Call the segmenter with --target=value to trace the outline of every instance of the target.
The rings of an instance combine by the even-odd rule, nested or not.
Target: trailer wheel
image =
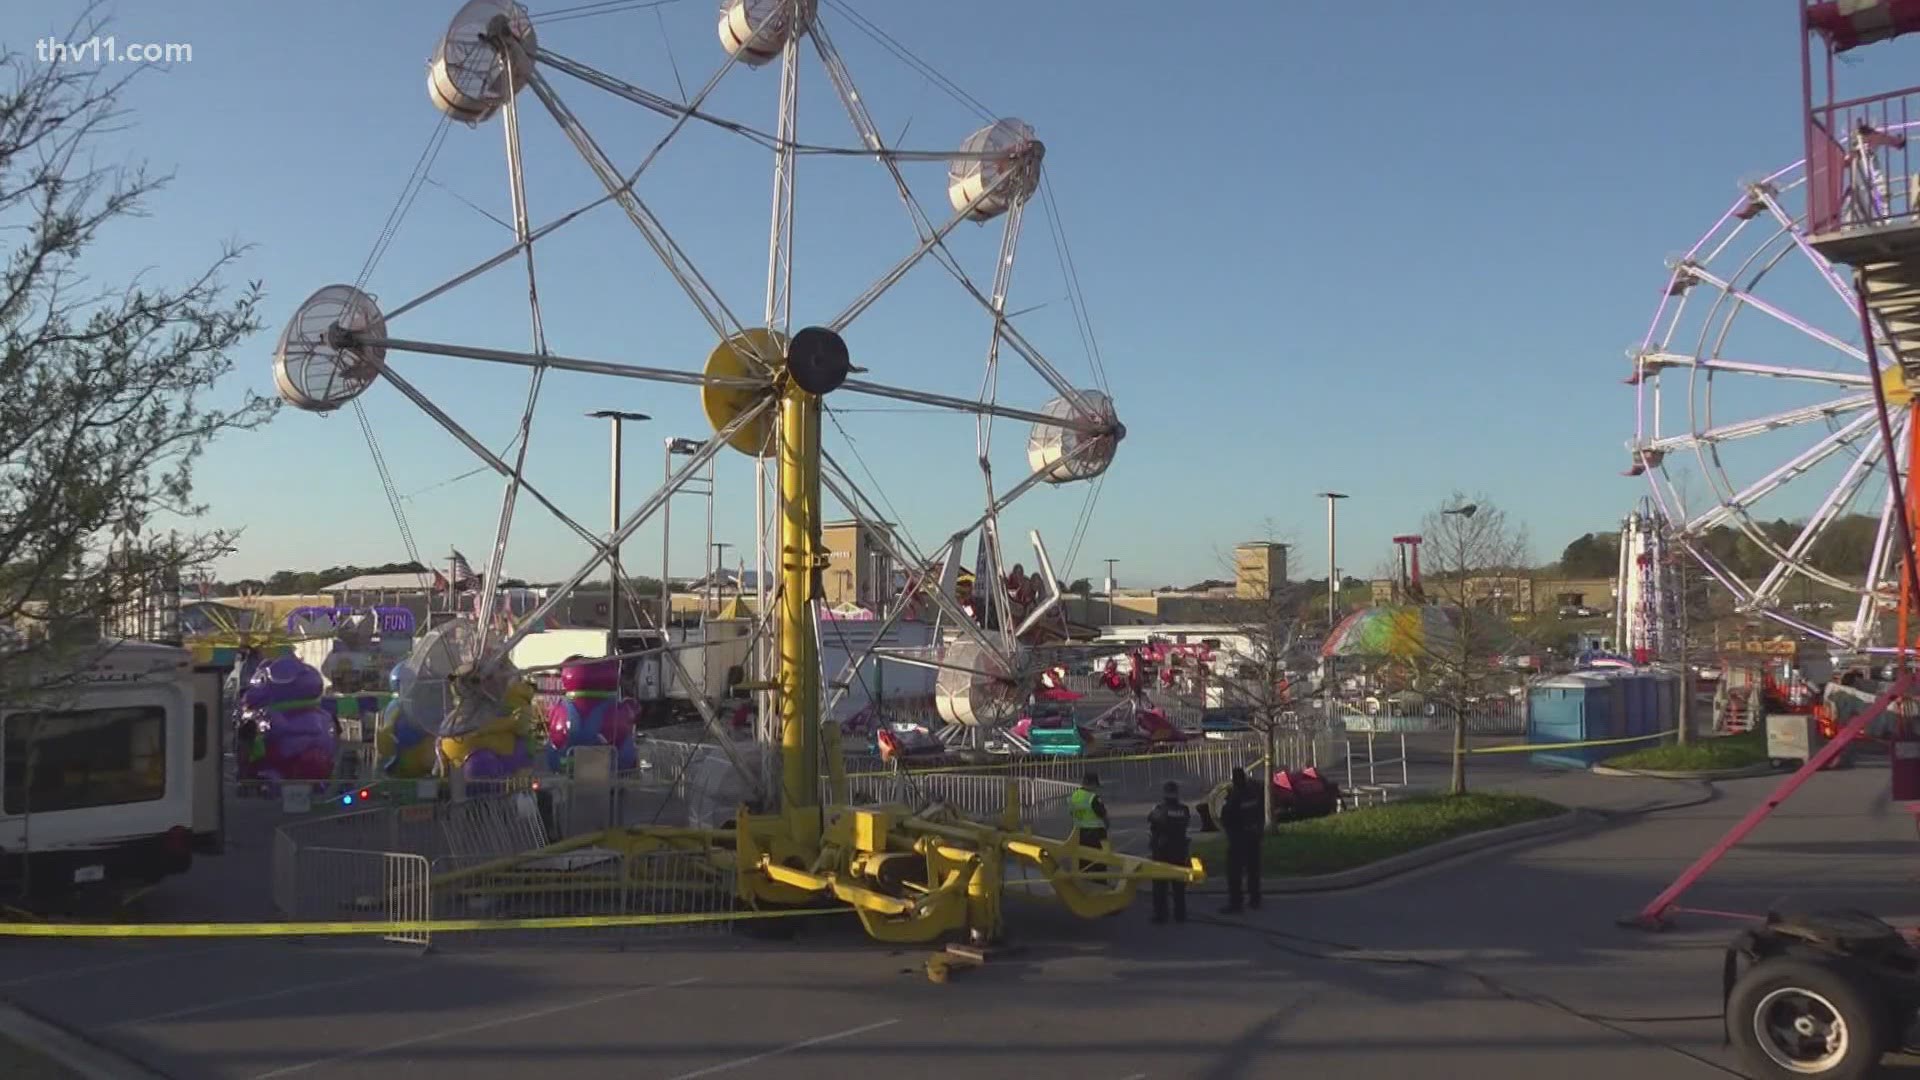
[[[1726,1007],[1730,1038],[1756,1078],[1822,1077],[1831,1080],[1855,1080],[1871,1075],[1894,1040],[1887,1023],[1887,1012],[1865,980],[1832,963],[1795,957],[1771,957],[1754,964],[1734,985]]]

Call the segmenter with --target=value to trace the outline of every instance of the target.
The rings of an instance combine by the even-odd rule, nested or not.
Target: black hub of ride
[[[840,387],[853,370],[850,360],[850,353],[844,339],[835,331],[820,327],[806,327],[796,332],[788,345],[787,368],[795,384],[811,394],[822,396]]]

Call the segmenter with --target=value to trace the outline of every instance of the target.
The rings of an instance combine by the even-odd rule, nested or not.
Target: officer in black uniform
[[[1149,813],[1150,853],[1154,860],[1186,867],[1190,857],[1188,834],[1191,814],[1189,807],[1180,801],[1178,783],[1170,780],[1163,785],[1163,800]],[[1186,922],[1186,881],[1155,880],[1152,884],[1153,924],[1165,924],[1168,919],[1168,900],[1171,892],[1173,920],[1182,923]]]
[[[1228,842],[1227,863],[1228,904],[1222,914],[1237,914],[1243,909],[1243,894],[1246,906],[1260,908],[1260,852],[1265,813],[1264,794],[1250,779],[1243,768],[1235,767],[1231,783],[1222,804],[1221,825]]]

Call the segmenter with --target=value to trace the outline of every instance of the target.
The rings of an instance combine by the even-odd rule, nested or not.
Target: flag
[[[477,581],[478,577],[465,556],[456,549],[450,549],[452,553],[452,584],[457,588],[462,588]]]

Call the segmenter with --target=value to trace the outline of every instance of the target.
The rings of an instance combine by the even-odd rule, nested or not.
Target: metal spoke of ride
[[[1676,275],[1685,274],[1716,287],[1730,300],[1763,313],[1815,340],[1855,358],[1862,364],[1866,364],[1866,355],[1864,351],[1820,329],[1718,276],[1701,265],[1689,263],[1676,269]]]
[[[744,335],[744,327],[636,193],[625,183],[606,155],[537,71],[530,73],[528,84],[614,200],[622,209],[722,342]],[[774,358],[760,358],[764,364]]]
[[[1790,545],[1782,551],[1770,538],[1767,547],[1779,560],[1754,589],[1755,600],[1762,604],[1771,604],[1778,600],[1778,592],[1794,572],[1839,589],[1850,590],[1853,586],[1813,567],[1805,561],[1813,546],[1842,511],[1847,508],[1872,473],[1886,446],[1877,439],[1862,450],[1816,509]]]
[[[1791,367],[1721,358],[1699,359],[1685,354],[1658,351],[1641,354],[1638,358],[1641,370],[1651,373],[1668,368],[1684,368],[1699,372],[1747,375],[1780,380],[1803,381],[1842,386],[1870,387],[1871,376],[1862,373]]]
[[[770,398],[756,403],[738,415],[688,457],[686,463],[629,516],[605,543],[596,543],[596,553],[580,569],[523,619],[521,627],[508,636],[488,659],[503,657],[605,562],[611,551],[616,550],[665,503],[666,499],[700,471],[735,434],[772,406],[773,402]]]
[[[1777,190],[1769,183],[1761,182],[1750,187],[1751,197],[1769,213],[1797,248],[1828,284],[1841,301],[1850,316],[1858,312],[1858,298],[1847,278],[1835,270],[1830,260],[1813,248],[1806,238],[1799,224],[1779,202]]]
[[[387,312],[386,319],[389,323],[406,313],[508,262],[527,247],[587,213],[616,200],[623,193],[631,190],[646,169],[683,126],[684,116],[656,144],[619,186],[588,201],[531,231],[526,238]],[[694,98],[689,108],[694,110],[717,87],[722,77],[737,60],[730,55],[715,74]],[[536,50],[535,57],[547,57],[545,50]],[[561,67],[571,73],[571,67]]]
[[[770,384],[767,379],[758,377],[729,378],[666,368],[649,367],[553,355],[541,355],[493,348],[407,339],[355,337],[356,343],[399,351],[466,359],[528,367],[545,367],[582,373],[699,387],[704,386],[764,391]]]
[[[893,560],[904,565],[911,565],[909,558],[903,553],[877,522],[857,509],[860,504],[823,471],[821,486],[849,509],[862,529],[870,534],[874,543]],[[942,611],[957,622],[962,630],[989,654],[1011,667],[1011,660],[1002,647],[969,619],[956,601],[936,590],[927,594]]]
[[[1044,469],[1034,471],[1020,483],[993,501],[984,514],[950,536],[931,556],[923,556],[908,545],[905,560],[894,554],[892,558],[914,568],[907,586],[886,612],[869,648],[859,656],[851,658],[833,683],[843,684],[863,664],[873,649],[905,612],[911,609],[923,590],[930,596],[945,597],[938,582],[925,580],[930,567],[943,564],[959,550],[967,537],[1028,491],[1044,481],[1052,471],[1092,453],[1096,444],[1089,440]],[[858,521],[878,519],[877,510],[844,468],[823,451],[822,464],[846,486],[834,492]],[[997,643],[989,641],[973,620],[964,618],[956,603],[949,608],[936,599],[935,603],[980,645],[999,655]],[[844,684],[831,701],[835,706],[845,691]],[[1052,571],[1046,568],[1050,581]]]
[[[1854,395],[1848,397],[1728,424],[1698,432],[1655,439],[1644,449],[1662,451],[1707,445],[1749,437],[1785,428],[1819,421],[1857,410],[1874,407],[1871,395]]]
[[[912,220],[918,237],[923,241],[933,233],[933,226],[893,158],[849,72],[820,17],[816,15],[808,36],[812,40],[817,54],[861,141],[887,170]]]
[[[493,620],[517,496],[522,485],[534,414],[547,367],[539,364],[531,372],[525,404],[517,427],[515,460],[502,497],[494,541],[481,582],[481,598],[478,612],[480,652],[484,653],[493,631]],[[516,95],[508,95],[501,110],[507,154],[512,217],[516,238],[523,246],[527,280],[532,346],[535,355],[544,356],[547,350],[539,300],[533,245],[528,241],[529,226]],[[503,46],[497,49],[507,70],[509,85],[514,81],[514,50]]]
[[[1026,199],[1016,196],[1007,210],[995,268],[991,299],[992,325],[979,399],[984,406],[997,398],[999,354],[1006,307]],[[976,416],[976,457],[982,476],[988,514],[982,526],[982,542],[990,546],[991,596],[1003,623],[1011,610],[1011,599],[1007,585],[1003,550],[1000,541],[997,516],[992,509],[995,501],[991,459],[992,413],[982,412]],[[1010,171],[1001,175],[1000,183],[1012,175]]]
[[[516,469],[506,463],[420,391],[383,361],[375,361],[380,375],[502,477],[511,478],[517,475]],[[599,537],[579,523],[522,477],[519,486],[558,520],[590,543],[599,543]]]
[[[1683,531],[1689,535],[1699,535],[1736,517],[1790,481],[1808,472],[1863,436],[1876,434],[1877,416],[1870,411],[1828,434],[1809,448],[1749,486],[1723,498],[1719,505],[1685,524]]]
[[[943,242],[948,234],[971,217],[976,208],[998,193],[1002,187],[1012,182],[1013,172],[1005,172],[984,188],[981,193],[920,242],[912,252],[896,264],[830,322],[828,328],[838,332],[843,330],[925,257]]]
[[[792,326],[792,284],[796,178],[795,146],[798,128],[799,32],[788,32],[781,47],[763,322],[778,340],[790,340]],[[768,432],[771,453],[755,454],[753,465],[755,492],[755,594],[757,611],[768,612],[768,580],[773,577],[779,544],[777,525],[786,518],[783,494],[776,484],[769,498],[769,460],[780,460],[783,426],[775,424]],[[769,622],[769,632],[751,655],[755,682],[764,687],[772,686],[776,660],[782,648],[780,623]],[[755,694],[758,733],[768,744],[776,741],[775,720],[779,706],[773,690],[761,689]],[[798,0],[771,6],[762,24],[787,16],[787,26],[798,28],[801,13]]]
[[[1878,621],[1880,581],[1889,576],[1898,576],[1902,555],[1893,539],[1897,533],[1896,514],[1905,512],[1898,499],[1900,485],[1889,482],[1883,501],[1856,615],[1856,638],[1868,641],[1867,635]],[[1895,425],[1896,475],[1911,478],[1910,431],[1912,413],[1901,414]]]
[[[989,413],[999,417],[1067,428],[1083,434],[1097,435],[1106,433],[1111,425],[1096,416],[1051,416],[1034,410],[1022,409],[994,403],[983,404],[971,399],[889,386],[849,377],[835,393],[850,392],[931,406],[964,413]]]

